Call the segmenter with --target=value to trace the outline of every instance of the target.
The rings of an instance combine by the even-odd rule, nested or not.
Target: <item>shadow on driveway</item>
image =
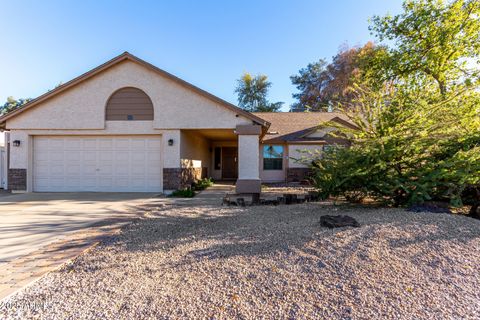
[[[25,255],[64,237],[68,234],[75,232],[99,223],[109,223],[114,220],[123,219],[131,219],[138,214],[136,207],[158,195],[150,193],[26,193],[24,194],[9,194],[0,196],[0,264]]]

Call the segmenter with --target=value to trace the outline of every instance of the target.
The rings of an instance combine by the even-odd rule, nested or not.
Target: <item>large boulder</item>
[[[320,224],[325,227],[331,228],[350,227],[359,227],[360,225],[357,220],[352,217],[345,215],[324,215],[326,216],[321,216],[320,220]]]
[[[449,203],[447,202],[433,201],[427,201],[421,204],[416,204],[411,206],[407,208],[407,211],[416,212],[421,212],[442,213],[452,213],[449,207]]]

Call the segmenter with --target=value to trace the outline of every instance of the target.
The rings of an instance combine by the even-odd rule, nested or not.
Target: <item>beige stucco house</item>
[[[319,125],[331,120],[342,123],[341,117],[333,113],[249,113],[158,68],[126,52],[98,67],[33,100],[19,109],[0,117],[0,128],[6,131],[7,165],[7,187],[13,191],[42,192],[79,192],[83,191],[124,192],[164,192],[181,188],[202,177],[236,181],[237,193],[258,193],[262,182],[272,182],[301,180],[307,170],[306,166],[295,161],[302,149],[321,150],[323,146],[333,142],[328,140],[328,129]]]

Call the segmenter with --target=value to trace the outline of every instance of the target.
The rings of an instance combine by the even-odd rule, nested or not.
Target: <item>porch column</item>
[[[259,137],[262,131],[260,125],[237,125],[236,129],[236,133],[238,136],[238,179],[236,183],[236,193],[249,193],[256,194],[261,192],[261,182],[259,174]]]
[[[171,191],[183,188],[182,179],[181,156],[180,152],[181,150],[181,135],[180,130],[163,130],[162,133],[162,147],[163,169],[163,190],[168,193]]]

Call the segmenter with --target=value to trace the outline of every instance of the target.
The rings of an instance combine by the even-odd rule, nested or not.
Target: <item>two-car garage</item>
[[[97,192],[161,192],[163,175],[162,170],[162,149],[161,136],[34,136],[33,141],[33,173],[32,177],[33,183],[33,191],[42,192],[84,192],[88,191]]]

